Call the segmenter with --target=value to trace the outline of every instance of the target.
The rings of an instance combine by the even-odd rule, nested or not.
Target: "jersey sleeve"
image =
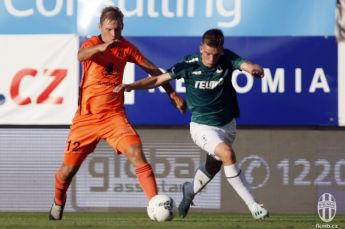
[[[245,60],[245,59],[241,57],[235,53],[228,49],[225,49],[224,52],[224,54],[227,60],[231,63],[234,68],[239,69],[240,69],[241,64],[246,61]]]
[[[92,41],[94,40],[93,36],[92,38],[85,40],[80,47],[80,49],[87,48],[97,45]]]
[[[129,56],[128,58],[128,62],[133,62],[131,63],[139,64],[139,65],[143,63],[145,59],[144,55],[141,53],[137,47],[130,43],[129,42],[129,47],[128,52]]]
[[[79,51],[85,48],[89,48],[95,46],[99,44],[98,42],[98,38],[94,36],[84,41],[81,45],[79,49]],[[82,62],[88,62],[94,59],[94,56],[89,57],[91,58],[81,61]]]
[[[191,72],[192,66],[190,59],[194,57],[192,56],[185,56],[182,60],[174,65],[169,69],[167,71],[173,79],[187,78],[190,72]]]
[[[174,79],[178,79],[186,77],[186,67],[184,62],[179,62],[177,63],[169,69],[167,71],[172,78]]]

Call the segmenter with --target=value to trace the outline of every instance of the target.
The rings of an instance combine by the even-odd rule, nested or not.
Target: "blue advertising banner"
[[[49,1],[37,0],[2,0],[0,3],[0,34],[77,34],[76,14],[77,8],[77,0],[53,0]]]
[[[231,49],[243,57],[263,66],[265,71],[265,78],[261,80],[237,71],[233,73],[233,84],[237,91],[241,110],[241,116],[237,122],[241,125],[319,125],[338,126],[337,89],[337,46],[334,38],[314,37],[272,37],[268,38],[234,37],[226,37],[225,46]],[[128,116],[132,123],[143,125],[185,125],[189,123],[190,114],[182,115],[173,107],[165,93],[158,89],[153,90],[137,90],[134,94],[134,103],[126,105]],[[199,51],[200,38],[183,37],[167,38],[156,38],[130,37],[129,39],[140,48],[143,53],[157,65],[165,70],[188,54]],[[170,82],[178,93],[184,96],[185,92],[184,83],[180,80]],[[136,66],[134,73],[137,80],[146,76],[145,72]]]
[[[313,0],[199,0],[136,0],[130,1],[120,0],[98,1],[84,1],[78,1],[78,33],[82,35],[88,35],[97,33],[100,12],[102,8],[110,3],[119,7],[124,13],[126,26],[125,35],[130,36],[198,36],[206,30],[215,27],[223,29],[225,35],[240,36],[334,36],[335,30],[335,14],[336,0],[330,0],[317,1]]]
[[[335,0],[320,1],[310,0],[199,0],[99,0],[95,1],[81,0],[2,0],[0,4],[0,35],[15,34],[78,34],[83,36],[99,33],[98,28],[100,12],[103,7],[110,4],[118,6],[125,15],[125,28],[122,35],[130,38],[155,64],[165,70],[188,54],[198,52],[201,34],[206,30],[213,27],[221,28],[227,37],[224,45],[242,56],[256,62],[264,67],[266,76],[263,80],[255,79],[241,72],[233,72],[233,83],[238,93],[241,109],[241,117],[237,123],[244,125],[322,125],[331,126],[344,125],[344,111],[338,98],[342,90],[338,89],[338,62],[337,44],[334,38],[335,18]],[[182,115],[172,106],[164,92],[159,89],[147,91],[134,91],[126,106],[129,117],[134,124],[153,125],[184,125],[189,123],[190,114]],[[126,77],[129,81],[147,76],[142,70],[131,65]],[[178,93],[185,95],[185,87],[181,80],[172,83]],[[0,50],[6,53],[6,44]],[[5,68],[5,72],[12,68]]]
[[[213,27],[217,27],[224,30],[225,35],[246,36],[285,36],[289,35],[304,36],[333,36],[335,28],[335,0],[324,1],[306,0],[259,0],[255,1],[247,0],[164,0],[160,1],[148,0],[135,0],[131,1],[119,0],[100,0],[96,1],[78,0],[53,0],[49,1],[39,0],[2,0],[0,4],[0,34],[31,34],[76,33],[82,35],[88,35],[97,33],[100,12],[103,7],[112,4],[118,6],[124,13],[126,26],[125,35],[130,36],[197,36],[207,29]]]

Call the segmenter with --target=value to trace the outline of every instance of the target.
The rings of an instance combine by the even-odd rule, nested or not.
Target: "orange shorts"
[[[124,152],[124,151],[128,146],[133,145],[142,144],[140,137],[128,121],[124,113],[119,114],[115,113],[110,115],[76,115],[71,126],[68,138],[66,143],[64,155],[64,163],[74,166],[80,166],[89,153],[94,151],[98,142],[103,138],[118,153]]]

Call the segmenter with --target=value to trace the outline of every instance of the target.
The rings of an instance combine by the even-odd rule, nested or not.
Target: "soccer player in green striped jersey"
[[[189,55],[182,61],[174,65],[164,74],[154,77],[148,77],[130,84],[122,84],[115,87],[114,92],[130,91],[136,89],[147,89],[157,87],[173,79],[178,79],[183,78],[186,86],[187,104],[192,114],[190,125],[190,131],[193,141],[202,149],[208,153],[205,163],[201,164],[197,170],[194,177],[193,182],[187,182],[183,184],[183,198],[178,208],[180,217],[186,217],[190,207],[196,194],[200,192],[212,179],[220,170],[223,164],[224,172],[228,181],[248,207],[251,212],[254,219],[261,219],[267,217],[269,214],[267,210],[257,203],[250,191],[241,171],[241,169],[237,166],[235,153],[232,146],[236,133],[236,118],[239,117],[239,109],[236,92],[231,82],[232,74],[235,69],[247,72],[256,77],[264,78],[264,72],[261,66],[244,59],[230,50],[223,47],[224,45],[224,36],[221,30],[217,29],[210,29],[203,34],[200,49],[200,53]]]

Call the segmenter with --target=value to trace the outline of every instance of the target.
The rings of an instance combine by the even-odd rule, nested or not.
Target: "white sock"
[[[225,176],[230,184],[235,190],[237,193],[243,200],[246,204],[248,206],[255,202],[255,200],[251,193],[250,193],[248,185],[241,173],[241,171],[237,166],[236,164],[234,164],[225,166],[224,167]]]
[[[202,170],[198,169],[195,174],[193,182],[193,193],[195,194],[201,191],[207,184],[207,183],[212,179],[208,177]]]

